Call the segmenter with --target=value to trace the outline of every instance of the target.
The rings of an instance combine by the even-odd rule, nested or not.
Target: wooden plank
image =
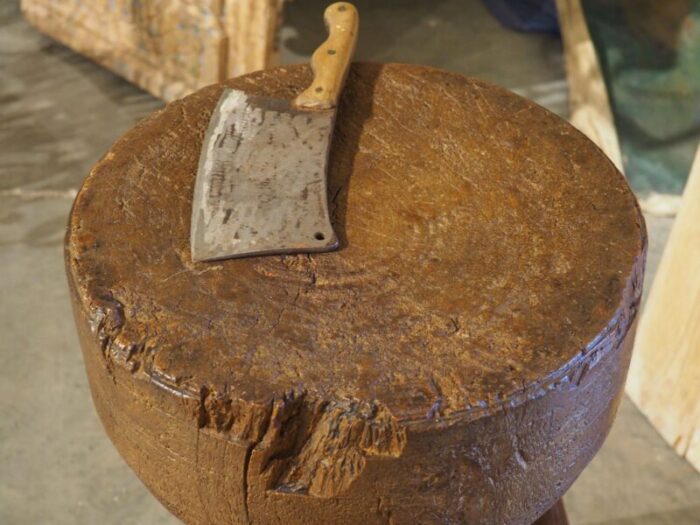
[[[580,0],[556,0],[557,7],[564,46],[566,74],[569,85],[570,121],[574,125],[602,149],[620,171],[623,171],[622,156],[609,99],[599,62],[585,19]]]
[[[174,0],[133,2],[129,0],[97,0],[90,2],[75,0],[22,0],[21,5],[26,18],[41,31],[78,52],[89,57],[158,97],[168,100],[179,98],[203,86],[245,73],[270,66],[275,60],[277,30],[280,22],[283,0]]]
[[[228,62],[227,77],[234,77],[252,71],[276,65],[278,61],[277,42],[278,30],[281,25],[281,19],[284,0],[267,0],[263,1],[255,0],[240,1],[228,0],[229,5],[223,16],[223,23],[226,28],[232,28],[228,32],[228,55],[236,58]]]
[[[672,230],[644,311],[641,318],[626,388],[628,394],[669,444],[700,471],[700,153],[699,149],[685,189],[681,206]]]

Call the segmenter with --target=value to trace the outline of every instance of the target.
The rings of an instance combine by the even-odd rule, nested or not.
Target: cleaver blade
[[[313,83],[293,101],[253,95],[237,89],[225,89],[213,113],[203,143],[194,190],[190,236],[192,260],[199,261],[270,254],[331,251],[340,245],[330,221],[327,194],[327,165],[338,99],[355,46],[358,18],[356,9],[348,2],[338,2],[326,8],[325,17],[330,36],[314,53],[311,64],[314,74]]]
[[[240,90],[227,89],[222,95],[212,117],[204,142],[195,186],[191,235],[192,256],[195,261],[276,253],[319,252],[337,249],[338,241],[331,225],[328,208],[326,170],[335,114],[334,109],[307,111],[294,109],[288,101],[252,96]]]

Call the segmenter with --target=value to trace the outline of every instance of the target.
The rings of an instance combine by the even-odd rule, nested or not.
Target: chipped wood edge
[[[644,311],[641,318],[626,388],[627,393],[652,424],[674,449],[700,472],[700,322],[700,207],[700,150],[699,148],[685,188],[681,206],[661,261]]]

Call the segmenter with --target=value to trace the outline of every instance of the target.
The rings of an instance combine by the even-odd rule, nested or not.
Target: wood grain
[[[640,324],[638,338],[626,388],[629,395],[668,443],[700,472],[700,150],[698,150],[683,196],[683,200],[660,263]]]
[[[154,95],[167,101],[179,98],[201,87],[241,74],[270,66],[276,60],[276,41],[283,0],[205,0],[199,3],[188,0],[174,0],[133,2],[128,0],[103,0],[87,2],[52,0],[21,0],[21,8],[27,20],[48,35],[110,69]]]
[[[312,79],[310,68],[295,66],[263,71],[206,88],[146,119],[116,143],[92,171],[76,198],[66,241],[66,263],[83,354],[97,410],[117,448],[147,486],[169,508],[188,524],[437,524],[449,522],[488,525],[531,523],[553,506],[598,450],[610,427],[622,393],[640,297],[646,239],[641,213],[622,176],[593,144],[565,121],[504,89],[452,73],[420,66],[353,64],[342,94],[329,160],[331,217],[342,244],[339,252],[193,263],[188,240],[194,181],[203,135],[224,86],[291,101]]]

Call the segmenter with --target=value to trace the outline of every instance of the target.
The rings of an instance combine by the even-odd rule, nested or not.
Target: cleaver
[[[331,251],[338,248],[339,242],[330,222],[327,193],[327,164],[337,104],[356,44],[359,17],[354,5],[339,1],[327,7],[324,16],[329,38],[314,52],[311,61],[313,79],[312,84],[292,101],[249,94],[241,90],[225,89],[212,115],[200,155],[193,200],[190,237],[192,260],[201,261],[257,255]]]

